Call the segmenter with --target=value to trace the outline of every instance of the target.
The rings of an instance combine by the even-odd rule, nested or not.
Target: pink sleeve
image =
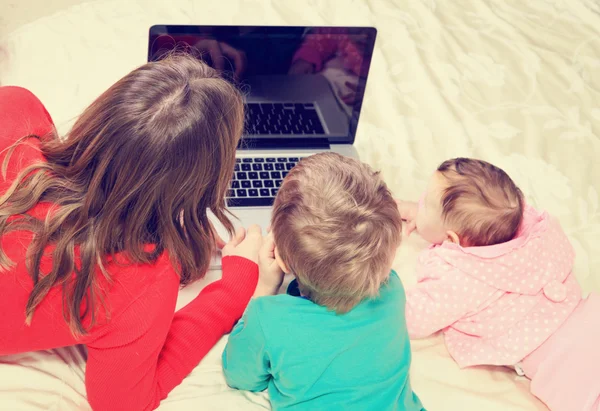
[[[411,339],[425,338],[450,326],[474,308],[472,294],[468,292],[469,287],[465,281],[466,277],[453,267],[446,263],[438,257],[430,256],[423,263],[419,262],[417,269],[418,281],[417,285],[407,290],[406,318],[409,335]]]
[[[325,62],[331,58],[336,52],[339,46],[339,40],[332,36],[330,32],[325,29],[317,29],[305,35],[304,41],[296,52],[292,60],[292,63],[298,60],[303,60],[312,64],[315,66],[315,72],[321,71]]]

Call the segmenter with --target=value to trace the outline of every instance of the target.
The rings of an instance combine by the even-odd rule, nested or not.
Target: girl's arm
[[[1,152],[21,138],[33,134],[41,137],[54,131],[54,125],[51,117],[39,99],[29,91],[23,88],[14,86],[0,87],[0,150]]]
[[[31,135],[42,137],[54,132],[55,128],[50,115],[37,97],[24,88],[12,86],[0,87],[0,166],[4,161],[8,148],[24,137]],[[39,150],[37,139],[28,139],[15,150],[12,154],[8,165],[6,179],[0,178],[0,193],[4,193],[21,170],[43,158]]]
[[[146,292],[143,297],[133,302],[127,310],[112,320],[103,336],[88,344],[88,361],[86,371],[86,383],[88,398],[93,410],[152,410],[186,377],[222,336],[228,332],[242,315],[256,287],[258,276],[258,266],[249,260],[239,257],[223,257],[223,278],[207,286],[196,299],[173,315],[177,297],[177,290],[167,291],[159,283]]]

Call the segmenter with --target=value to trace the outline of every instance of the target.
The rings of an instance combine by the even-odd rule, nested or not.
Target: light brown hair
[[[376,296],[382,283],[387,280],[395,253],[401,239],[401,219],[397,206],[386,185],[377,172],[361,162],[332,153],[323,153],[304,158],[291,171],[285,179],[275,200],[272,219],[272,228],[276,247],[281,258],[297,278],[300,292],[314,302],[342,314],[349,311],[364,299]]]
[[[231,233],[233,227],[225,213],[225,196],[235,163],[235,151],[243,130],[243,100],[241,94],[204,63],[186,55],[173,55],[163,60],[145,64],[124,77],[102,94],[84,111],[64,140],[55,136],[26,136],[39,139],[42,154],[47,161],[25,168],[0,200],[0,236],[15,230],[30,230],[35,234],[27,253],[28,268],[34,284],[26,308],[26,318],[29,323],[36,308],[54,285],[63,285],[64,314],[74,334],[85,334],[82,318],[89,313],[94,324],[95,284],[99,273],[111,278],[104,268],[109,257],[121,253],[133,264],[154,263],[163,252],[167,252],[184,285],[202,277],[206,271],[217,242],[207,216],[207,209],[211,210]],[[44,222],[25,214],[40,202],[53,202],[55,209]],[[53,245],[51,273],[40,273],[40,263],[46,249]],[[0,248],[0,267],[7,271],[13,264]],[[9,151],[4,161],[4,170],[15,145]],[[146,248],[149,244],[155,247],[150,251]]]
[[[485,161],[465,158],[456,158],[444,162],[439,166],[437,171],[445,178],[448,184],[442,194],[441,202],[442,208],[442,215],[446,223],[456,231],[460,238],[462,246],[482,246],[498,244],[511,240],[516,234],[522,220],[524,204],[522,192],[503,170]]]

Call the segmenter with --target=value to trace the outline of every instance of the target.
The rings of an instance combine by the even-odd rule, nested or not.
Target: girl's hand
[[[222,249],[222,257],[231,256],[238,256],[246,258],[258,264],[258,256],[263,240],[261,229],[258,225],[251,225],[247,231],[239,227],[234,236]]]
[[[400,200],[396,200],[400,214],[402,219],[406,224],[406,235],[409,236],[412,232],[416,230],[416,220],[418,209],[418,204],[415,202],[409,202]]]
[[[203,52],[208,52],[213,66],[216,70],[221,71],[228,69],[227,64],[233,65],[234,71],[234,77],[236,81],[239,81],[243,75],[246,69],[247,58],[244,51],[236,49],[228,44],[214,39],[201,39],[195,44],[195,48]]]
[[[262,246],[259,252],[258,258],[259,272],[259,278],[256,290],[254,296],[276,295],[284,279],[284,273],[275,258],[275,245],[272,233],[268,233],[270,234],[265,238]]]

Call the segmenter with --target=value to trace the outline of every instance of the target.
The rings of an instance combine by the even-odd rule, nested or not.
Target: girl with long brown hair
[[[147,410],[156,408],[161,400],[185,378],[223,334],[228,333],[242,314],[258,283],[257,255],[262,239],[259,228],[240,230],[223,250],[223,279],[207,286],[194,301],[175,313],[178,291],[181,286],[203,277],[219,241],[207,217],[208,208],[231,233],[233,227],[225,212],[225,194],[234,168],[235,151],[243,130],[243,99],[239,92],[210,68],[194,58],[179,55],[142,66],[119,80],[86,109],[64,139],[59,138],[48,113],[33,94],[19,87],[0,87],[0,147],[2,151],[4,183],[0,184],[0,313],[0,355],[82,344],[87,346],[86,386],[89,404],[96,410]]]

